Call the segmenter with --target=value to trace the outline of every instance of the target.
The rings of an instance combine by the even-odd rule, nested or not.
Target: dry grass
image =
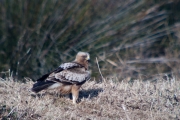
[[[34,82],[28,81],[26,84],[22,83],[14,82],[11,77],[5,80],[1,78],[0,83],[0,118],[5,120],[8,119],[24,119],[28,120],[30,119],[53,120],[57,119],[59,120],[70,119],[74,120],[75,119],[87,120],[96,119],[101,119],[105,120],[112,119],[132,120],[145,119],[153,120],[160,119],[180,119],[180,104],[179,106],[180,98],[180,81],[174,78],[166,80],[159,78],[158,82],[151,83],[149,82],[144,82],[137,80],[134,81],[134,83],[121,82],[117,82],[110,81],[106,83],[97,83],[93,81],[86,82],[83,86],[80,93],[80,103],[76,105],[72,105],[72,100],[66,96],[62,97],[58,96],[55,92],[51,91],[47,92],[43,92],[40,94],[36,95],[29,90]]]

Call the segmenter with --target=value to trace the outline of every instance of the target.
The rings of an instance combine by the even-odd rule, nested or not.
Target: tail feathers
[[[33,86],[31,90],[36,93],[40,92],[42,90],[46,89],[50,86],[54,84],[56,82],[50,81],[37,81]]]

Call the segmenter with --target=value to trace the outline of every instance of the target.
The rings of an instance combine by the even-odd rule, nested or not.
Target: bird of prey
[[[82,84],[83,84],[87,81],[90,80],[90,75],[91,77],[90,71],[88,71],[88,65],[90,58],[90,57],[89,53],[85,52],[78,52],[74,61],[61,64],[58,68],[51,72],[42,76],[43,77],[39,78],[33,86],[31,90],[36,93],[46,89],[55,89],[55,88],[59,89],[61,95],[62,94],[67,94],[72,93],[73,103],[76,104],[79,94],[79,90]]]

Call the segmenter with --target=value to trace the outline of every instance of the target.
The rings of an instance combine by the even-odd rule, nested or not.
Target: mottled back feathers
[[[46,80],[50,81],[63,82],[76,83],[80,83],[86,81],[90,79],[90,72],[85,69],[82,65],[72,62],[73,63],[68,62],[70,63],[65,63],[59,66],[59,67],[63,69],[62,71],[58,72],[55,71],[50,74],[49,75],[46,79]]]

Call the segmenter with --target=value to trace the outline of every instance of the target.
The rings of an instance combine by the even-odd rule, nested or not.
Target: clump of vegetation
[[[15,81],[10,77],[5,79],[1,78],[0,83],[0,118],[4,120],[9,119],[68,119],[80,119],[84,120],[91,119],[146,119],[150,120],[155,119],[180,119],[180,110],[179,112],[180,104],[180,81],[176,77],[170,78],[158,78],[158,81],[150,82],[148,81],[144,82],[141,80],[134,80],[134,82],[128,82],[124,80],[120,82],[114,79],[110,79],[103,82],[90,81],[83,85],[80,94],[80,102],[76,105],[72,104],[71,99],[67,96],[61,96],[54,91],[44,91],[41,93],[36,95],[29,90],[32,86],[33,82],[29,79],[26,78],[26,83],[22,83]]]

